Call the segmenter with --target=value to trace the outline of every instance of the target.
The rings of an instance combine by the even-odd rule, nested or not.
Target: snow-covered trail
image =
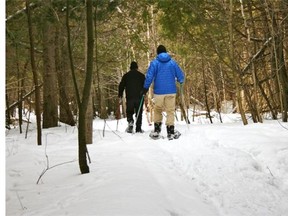
[[[100,120],[94,122],[93,144],[88,146],[89,154],[92,161],[89,174],[80,175],[77,160],[77,128],[64,126],[43,131],[43,146],[35,146],[36,130],[31,130],[27,139],[17,131],[11,130],[6,136],[6,202],[7,216],[17,215],[42,216],[58,215],[133,216],[199,216],[288,216],[288,133],[273,121],[262,124],[252,124],[244,127],[241,123],[223,124],[192,124],[188,126],[180,123],[175,126],[183,135],[177,140],[151,140],[148,136],[151,126],[144,125],[145,134],[128,134],[124,132],[127,121],[123,118],[119,123],[119,130],[115,131],[117,121],[107,121],[105,137],[102,130],[104,122]],[[50,167],[54,165],[69,161],[75,161],[61,165],[47,171],[37,186],[36,181],[46,165],[45,149],[48,156]],[[163,126],[163,136],[167,135]]]
[[[147,139],[148,133],[144,134],[142,140],[140,135],[125,135],[121,134],[126,143],[132,144],[130,149],[135,149],[138,155],[145,161],[150,161],[159,165],[156,172],[162,173],[166,170],[170,170],[170,174],[164,175],[162,183],[171,178],[170,175],[176,176],[182,179],[186,179],[186,183],[195,190],[201,196],[200,200],[205,200],[205,204],[209,205],[213,212],[209,215],[249,215],[254,216],[273,215],[288,215],[288,206],[284,203],[288,203],[288,172],[286,165],[288,165],[288,136],[287,132],[277,124],[252,124],[244,127],[241,123],[212,125],[177,125],[177,127],[183,134],[179,140],[168,141],[167,139],[155,141]],[[274,139],[277,148],[272,144]],[[174,186],[172,188],[177,188],[177,185],[169,184]],[[193,208],[188,205],[189,210]],[[151,169],[151,165],[147,168]]]
[[[180,127],[184,133],[178,146],[171,142],[161,147],[170,153],[176,167],[182,175],[196,183],[198,191],[203,197],[211,202],[217,208],[220,215],[249,215],[254,216],[273,215],[288,215],[288,168],[288,136],[287,131],[279,129],[279,125],[251,125],[244,127],[238,124],[231,125],[203,125],[191,126],[188,128]],[[258,132],[252,128],[260,127]],[[275,141],[276,149],[273,143],[273,139]]]
[[[96,159],[94,163],[98,165],[93,170],[96,174],[98,169],[107,174],[105,183],[95,194],[96,203],[98,203],[98,210],[103,204],[103,211],[110,215],[117,215],[119,209],[127,215],[186,215],[218,215],[216,209],[203,198],[196,188],[194,183],[181,174],[175,165],[170,153],[162,149],[161,145],[168,144],[168,140],[155,141],[148,138],[148,133],[143,134],[122,134],[122,141],[116,141],[109,144],[103,141],[103,144],[99,143],[97,150],[91,157]],[[110,200],[109,210],[105,205],[106,200]],[[180,143],[180,140],[173,140],[174,144]],[[102,204],[103,197],[105,198]]]
[[[106,132],[105,137],[99,136],[102,132],[99,130],[95,130],[97,142],[88,146],[91,159],[90,173],[85,175],[75,174],[78,169],[77,162],[71,163],[48,170],[42,178],[39,185],[34,184],[39,174],[46,165],[43,149],[37,153],[19,165],[13,158],[22,152],[22,148],[27,148],[28,152],[35,148],[35,146],[22,146],[13,141],[13,148],[18,149],[7,158],[9,165],[7,170],[8,194],[8,215],[18,215],[19,211],[24,215],[35,216],[68,215],[131,216],[149,215],[162,216],[201,215],[205,216],[218,215],[217,211],[197,190],[194,183],[181,174],[175,165],[170,153],[161,147],[171,141],[167,140],[156,141],[148,139],[148,132],[144,134],[132,134]],[[71,146],[72,137],[66,136],[68,140],[64,142],[62,130],[58,128],[43,134],[48,143],[46,152],[49,157],[50,167],[64,161],[70,161],[75,155],[77,148]],[[25,180],[19,183],[13,180],[15,173]],[[23,168],[33,165],[32,170]],[[172,141],[179,145],[181,140]],[[30,153],[22,155],[27,158]],[[29,139],[23,141],[29,144]],[[36,138],[31,134],[30,138]]]

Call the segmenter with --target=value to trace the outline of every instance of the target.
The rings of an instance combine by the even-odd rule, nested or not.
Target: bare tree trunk
[[[57,127],[58,123],[58,101],[57,80],[57,76],[55,62],[55,30],[54,23],[50,20],[54,18],[48,17],[52,15],[51,9],[52,5],[50,0],[45,0],[44,4],[45,8],[45,13],[43,19],[43,63],[44,65],[43,78],[46,82],[43,82],[43,128]]]
[[[205,104],[207,112],[210,122],[211,123],[213,123],[210,112],[210,110],[208,102],[207,90],[206,83],[205,74],[205,70],[203,58],[202,59],[202,74],[204,89],[205,100]]]
[[[268,106],[272,115],[273,120],[274,119],[277,119],[277,112],[273,107],[275,107],[276,109],[275,103],[273,100],[273,94],[269,94],[271,95],[271,101],[269,100],[263,86],[262,85],[259,80],[256,69],[254,73],[253,72],[254,84],[257,84],[257,88],[259,88],[260,92]],[[250,1],[247,1],[247,4],[250,18],[252,26],[253,35],[257,35],[257,33],[254,16],[253,15],[253,7]],[[263,53],[267,46],[268,46],[268,43],[267,44],[266,42],[261,49],[260,52]],[[255,42],[254,45],[254,53],[256,53],[257,49]],[[267,78],[266,70],[264,70],[266,69],[262,70],[262,72]],[[268,91],[272,92],[271,89],[270,85],[268,85]],[[272,102],[275,105],[273,106],[272,106]],[[261,117],[261,122],[263,121]],[[268,41],[270,41],[269,39]],[[261,51],[262,49],[263,51]],[[259,53],[258,51],[257,53]],[[249,43],[249,40],[248,41]]]
[[[288,118],[288,79],[287,70],[285,66],[285,62],[283,52],[283,41],[281,36],[279,39],[279,41],[277,41],[277,45],[278,49],[277,48],[277,53],[279,64],[278,68],[280,81],[281,87],[281,92],[283,104],[282,119],[283,122],[287,122]]]
[[[86,143],[87,143],[86,138],[86,115],[88,107],[90,97],[92,80],[93,64],[93,48],[94,44],[93,37],[93,27],[92,4],[92,0],[86,0],[86,23],[87,41],[86,48],[87,52],[86,57],[87,58],[86,65],[86,72],[85,83],[83,88],[82,97],[82,102],[81,100],[76,79],[73,62],[71,45],[70,38],[69,15],[69,0],[67,0],[66,22],[68,43],[68,47],[69,53],[70,63],[77,101],[79,112],[79,116],[78,139],[78,160],[81,174],[90,173],[89,167],[87,163],[87,159],[86,154],[88,154]]]
[[[63,34],[64,35],[65,35],[63,31],[61,31],[61,26],[57,26],[60,24],[57,25],[56,38],[56,50],[55,48],[56,56],[56,69],[58,77],[59,99],[59,121],[72,126],[75,126],[76,123],[74,119],[72,111],[69,104],[68,87],[71,81],[71,75],[68,70],[68,63],[69,61],[67,49],[67,42],[65,42]]]
[[[31,17],[29,5],[29,0],[26,0],[26,10],[28,21],[29,38],[30,42],[30,49],[31,67],[33,75],[34,84],[35,88],[35,108],[37,127],[37,143],[38,145],[42,145],[42,141],[41,122],[41,111],[40,90],[38,82],[38,75],[36,71],[35,59],[34,54],[34,43],[33,34]]]
[[[254,51],[255,55],[253,56],[251,60],[248,64],[246,68],[251,67],[248,65],[252,64],[253,73],[254,89],[258,88],[267,105],[268,106],[271,113],[273,119],[277,119],[277,107],[274,99],[275,95],[272,91],[273,86],[269,83],[268,82],[266,86],[262,86],[262,84],[259,79],[256,68],[254,67],[258,66],[253,62],[260,58],[264,53],[264,52],[271,43],[271,38],[268,38],[259,51],[257,51],[257,47],[255,42],[254,45]],[[250,19],[249,19],[252,26],[253,35],[257,35],[257,31],[254,18],[253,15],[253,6],[251,2],[247,0],[248,12],[249,10]],[[264,77],[268,77],[268,75],[265,68],[261,70]],[[259,108],[259,103],[257,103],[258,114],[259,116],[259,121],[262,122],[262,119],[260,115]],[[267,89],[270,95],[270,99],[267,95],[266,89]],[[264,19],[265,26],[267,22],[267,19]],[[247,43],[251,42],[248,39]],[[277,89],[274,90],[277,92]],[[263,68],[262,65],[261,68]]]
[[[20,72],[19,64],[19,60],[18,49],[17,42],[15,47],[16,51],[16,60],[17,70],[18,88],[18,102],[23,97],[23,93],[24,79],[23,72]],[[18,119],[19,125],[20,134],[22,134],[22,129],[23,115],[22,117],[23,109],[23,103],[19,103],[18,106],[18,113],[19,121]],[[27,63],[25,66],[26,67]]]
[[[257,85],[256,80],[256,69],[255,65],[253,61],[251,61],[252,67],[251,72],[252,70],[253,89],[251,94],[250,91],[247,87],[248,86],[243,86],[244,91],[245,93],[245,97],[249,107],[251,115],[252,115],[253,122],[256,123],[261,119],[259,114],[258,105]],[[243,0],[240,0],[241,8],[241,12],[244,23],[245,28],[247,37],[247,45],[248,49],[247,52],[248,58],[251,58],[252,55],[250,50],[250,45],[252,45],[251,41],[250,30],[248,25],[247,22],[246,16],[244,10]],[[254,45],[254,52],[256,52],[256,48]],[[261,122],[263,121],[261,120],[260,120]]]
[[[252,116],[254,117],[254,122],[263,122],[259,109],[258,89],[257,74],[257,66],[253,61],[252,63],[252,67],[251,72],[252,70],[253,89],[253,93],[251,94],[254,96],[250,98],[252,98],[250,107],[253,107],[253,112]],[[255,54],[257,51],[256,43],[252,44],[251,39],[249,25],[248,27],[246,16],[244,10],[243,0],[240,0],[241,6],[241,10],[242,16],[246,30],[247,34],[247,44],[248,49],[247,54],[248,52],[248,56],[250,59],[252,55],[250,51],[250,44],[253,45],[253,50]],[[255,25],[254,24],[254,20],[252,16],[252,12],[250,12],[251,7],[249,6],[249,2],[247,2],[249,9],[250,14],[249,12],[252,27],[253,35],[256,35]]]
[[[219,119],[221,123],[223,123],[221,113],[221,108],[220,93],[220,89],[218,88],[217,81],[217,76],[214,70],[211,69],[209,65],[209,69],[211,73],[212,77],[212,81],[214,85],[212,88],[214,89],[213,91],[214,101],[215,107],[219,115]],[[221,75],[222,77],[222,74]]]
[[[223,94],[223,101],[226,101],[226,93],[225,84],[225,80],[223,72],[221,63],[219,63],[221,77],[221,81]]]
[[[93,142],[93,111],[92,94],[92,89],[94,88],[91,88],[91,89],[88,105],[86,113],[86,118],[85,116],[86,120],[85,119],[86,123],[86,127],[85,131],[86,135],[86,144],[92,144]]]
[[[283,37],[285,30],[285,25],[286,21],[283,20],[287,19],[287,12],[284,12],[287,7],[287,3],[284,1],[270,2],[269,0],[265,0],[265,9],[267,17],[270,34],[272,38],[273,47],[272,64],[272,70],[275,71],[277,78],[276,82],[276,86],[279,90],[279,98],[282,117],[283,122],[287,122],[288,114],[287,115],[288,109],[288,78],[287,69],[285,64],[284,53],[284,47],[283,43],[284,37]]]
[[[190,103],[189,100],[186,100],[184,99],[186,98],[190,98],[187,96],[188,95],[188,91],[185,91],[185,86],[183,82],[182,86],[183,84],[182,89],[180,84],[180,88],[176,91],[179,92],[179,97],[180,101],[179,104],[181,112],[181,120],[183,120],[184,119],[187,124],[190,124],[189,118],[189,114],[188,112]],[[185,62],[182,64],[184,65],[184,71],[188,71],[187,70],[185,67]],[[187,93],[187,95],[186,94],[184,93]],[[187,105],[186,102],[186,101],[187,101]],[[184,60],[185,61],[185,58]]]
[[[6,116],[6,127],[7,129],[11,129],[10,126],[11,123],[10,110],[6,108],[6,114],[5,112]],[[6,107],[10,106],[9,105],[9,99],[7,90],[6,89],[5,97],[6,101],[5,99],[6,103]]]
[[[279,32],[279,39],[277,36],[277,54],[279,61],[279,70],[282,94],[283,106],[282,121],[287,123],[288,119],[288,73],[287,66],[285,63],[285,59],[284,55],[285,51],[284,40],[286,33],[287,35],[287,30],[286,28],[288,27],[287,22],[287,14],[288,8],[287,1],[282,0],[282,1],[278,3],[278,7],[276,9],[280,8],[283,10],[280,10],[279,14],[278,23],[275,22],[277,26],[277,32]]]
[[[97,19],[97,3],[96,6],[94,10],[94,27],[95,49],[95,56],[96,68],[95,66],[96,73],[96,77],[97,78],[93,79],[94,85],[94,89],[96,99],[97,97],[96,111],[98,111],[98,114],[101,113],[101,96],[100,79],[100,70],[98,66],[98,35],[97,28],[98,30],[97,24],[98,26]]]
[[[242,86],[243,90],[244,90],[244,94],[247,104],[247,105],[249,108],[249,110],[251,114],[253,122],[255,123],[259,122],[257,120],[257,115],[255,105],[252,100],[252,95],[249,90],[247,86],[243,85],[245,86]]]
[[[242,120],[243,124],[246,125],[248,124],[242,105],[242,99],[240,93],[239,78],[237,72],[236,74],[236,70],[234,60],[234,51],[233,32],[233,0],[230,0],[230,5],[229,24],[229,36],[230,40],[229,42],[230,48],[229,46],[230,54],[230,61],[233,75],[234,83],[236,88],[236,92],[237,102],[238,107]]]
[[[87,0],[86,3],[86,23],[87,41],[86,50],[87,48],[86,63],[86,75],[84,87],[82,97],[82,102],[80,103],[79,112],[79,148],[79,163],[80,169],[82,174],[87,173],[89,173],[89,168],[87,164],[86,156],[87,150],[87,145],[86,147],[87,142],[86,137],[87,137],[86,132],[87,126],[86,128],[87,120],[86,122],[87,111],[89,103],[89,100],[91,100],[91,91],[93,72],[93,51],[94,47],[93,24],[93,11],[92,0]]]
[[[106,102],[105,98],[106,94],[105,90],[103,86],[103,81],[101,72],[98,66],[98,62],[97,58],[98,54],[97,55],[98,50],[97,37],[97,21],[96,16],[97,18],[97,12],[95,12],[94,19],[94,29],[96,41],[95,43],[96,59],[96,68],[97,86],[97,95],[99,107],[98,107],[100,114],[100,118],[103,119],[107,119],[108,115],[107,114],[106,106]]]

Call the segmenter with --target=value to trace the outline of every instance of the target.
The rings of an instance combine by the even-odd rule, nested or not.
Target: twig
[[[88,151],[87,144],[86,146],[86,152],[88,159],[90,165],[91,163],[91,159]]]
[[[103,137],[105,137],[105,131],[106,123],[106,119],[104,119],[104,123],[103,132]]]
[[[267,168],[269,171],[272,177],[274,177],[274,176],[271,171],[269,167],[267,165]]]
[[[70,163],[77,161],[76,160],[75,158],[74,160],[66,162],[60,163],[50,167],[43,170],[38,179],[36,183],[37,184],[38,184],[43,175],[50,169],[54,168],[58,166]]]
[[[25,135],[25,139],[27,139],[28,132],[30,120],[30,116],[31,112],[29,109],[28,118],[27,125]],[[30,106],[31,108],[31,105]]]
[[[124,141],[121,136],[116,133],[116,132],[112,130],[110,126],[108,125],[106,121],[105,120],[105,124],[107,124],[108,128],[111,129],[112,133],[113,133],[117,136],[123,141]]]
[[[287,128],[281,124],[279,120],[277,118],[277,121],[281,127],[287,130],[288,130],[288,128]]]
[[[116,131],[118,131],[118,129],[119,119],[117,119]]]
[[[49,160],[47,152],[47,138],[49,134],[53,134],[51,133],[47,133],[46,136],[45,150],[45,154],[47,166],[46,167],[42,172],[39,177],[36,183],[37,184],[38,184],[43,175],[48,171],[48,170],[61,165],[69,163],[74,162],[77,160],[75,159],[71,161],[65,162],[58,164],[55,165],[51,167],[49,165]]]
[[[23,211],[24,210],[28,208],[24,207],[19,196],[18,191],[16,191],[16,193],[17,197]]]

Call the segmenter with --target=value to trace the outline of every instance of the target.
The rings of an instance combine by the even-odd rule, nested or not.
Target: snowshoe
[[[133,133],[133,126],[128,126],[125,131],[128,133]]]
[[[181,135],[181,133],[179,131],[175,130],[174,132],[173,139],[178,139]]]
[[[178,131],[176,130],[175,129],[174,134],[168,134],[167,136],[168,140],[178,139],[181,135],[182,134]]]
[[[167,136],[168,140],[173,140],[174,137],[173,134],[168,134]]]
[[[128,126],[125,131],[128,133],[133,133],[133,125],[134,125],[133,121],[132,121],[128,123]]]
[[[150,133],[149,136],[151,138],[155,140],[162,138],[161,134],[158,132],[154,132],[154,131]]]

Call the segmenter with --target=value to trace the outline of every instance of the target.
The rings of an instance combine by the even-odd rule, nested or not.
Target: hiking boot
[[[136,133],[144,133],[144,130],[140,129],[136,129]]]
[[[133,122],[130,122],[129,121],[128,126],[126,130],[127,133],[133,133],[133,125],[134,123]]]
[[[160,122],[156,122],[158,123],[154,123],[154,132],[160,134],[161,130],[162,123]]]
[[[145,132],[141,129],[141,125],[140,127],[138,126],[136,126],[136,133],[143,133]]]
[[[171,125],[166,127],[167,131],[167,137],[169,140],[174,138],[174,125]]]

